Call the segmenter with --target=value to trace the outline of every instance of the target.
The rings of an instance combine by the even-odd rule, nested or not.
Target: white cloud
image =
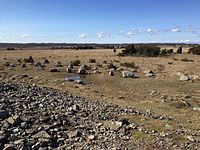
[[[176,27],[178,28],[175,28],[171,29],[171,32],[181,32],[180,28]]]
[[[131,30],[126,33],[124,34],[128,37],[129,37],[137,34],[136,33],[134,30]]]
[[[4,38],[0,36],[0,40],[2,40]]]
[[[32,37],[28,34],[22,34],[21,37],[24,38],[29,38]]]
[[[105,35],[104,31],[100,31],[102,32],[98,32],[97,35],[98,38],[102,38],[106,36]]]
[[[77,36],[80,38],[87,38],[88,36],[88,34],[83,33]]]
[[[185,40],[177,40],[178,43],[189,43],[193,41],[191,40],[187,40],[189,39]]]
[[[150,28],[148,28],[147,31],[147,33],[152,34],[158,33],[157,32],[157,30]]]

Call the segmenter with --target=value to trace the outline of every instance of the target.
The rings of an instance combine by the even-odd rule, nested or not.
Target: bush
[[[124,62],[126,63],[121,63],[120,65],[125,67],[130,68],[138,69],[138,65],[137,67],[134,62],[129,62],[131,63]]]
[[[78,60],[71,61],[71,64],[74,66],[79,66],[81,62],[81,61],[77,59]]]
[[[191,54],[200,55],[200,46],[196,47],[194,47],[189,49],[188,53]]]
[[[119,53],[119,56],[139,56],[152,57],[156,57],[160,55],[160,48],[156,46],[148,45],[141,45],[137,46],[133,45],[130,45],[126,48],[124,48],[126,49],[121,52],[123,53]]]
[[[15,48],[8,48],[5,50],[15,50]]]
[[[178,54],[182,54],[182,47],[180,47],[178,48],[176,53]]]
[[[89,63],[96,63],[96,59],[89,59]]]

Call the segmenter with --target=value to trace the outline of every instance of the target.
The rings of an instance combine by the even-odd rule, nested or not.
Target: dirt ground
[[[39,86],[50,87],[62,90],[63,91],[68,91],[73,94],[85,97],[92,100],[105,101],[111,102],[119,105],[123,107],[127,106],[136,108],[141,111],[151,110],[153,113],[170,116],[170,117],[175,118],[170,122],[161,121],[159,122],[146,118],[131,118],[133,122],[144,123],[155,130],[164,130],[166,124],[170,125],[175,128],[198,129],[200,128],[200,112],[192,110],[194,107],[199,108],[200,106],[200,81],[197,79],[193,81],[180,81],[177,73],[180,72],[190,75],[200,76],[200,69],[199,56],[187,54],[188,53],[178,54],[171,55],[173,56],[152,58],[138,57],[118,57],[117,53],[121,51],[119,49],[115,55],[112,50],[102,49],[97,50],[38,50],[0,51],[0,81],[11,81],[10,79],[13,75],[26,73],[33,78],[18,80],[12,80],[12,82],[32,84],[33,82]],[[83,80],[86,84],[84,85],[76,84],[72,82],[64,81],[65,76],[68,75],[66,68],[70,62],[77,59],[81,61],[81,64],[86,64],[91,68],[89,71],[89,75],[82,76]],[[122,78],[121,71],[116,71],[114,76],[109,76],[107,67],[109,63],[111,63],[124,70],[132,70],[132,68],[127,68],[120,65],[120,64],[125,62],[134,62],[137,67],[137,74],[138,78]],[[50,62],[44,70],[39,69],[31,65],[27,65],[27,68],[21,68],[17,63],[17,59],[21,58],[23,59],[28,57],[32,56],[36,62],[42,62],[46,57]],[[63,65],[58,73],[53,73],[49,72],[49,68],[54,67],[56,62],[60,61]],[[184,106],[180,99],[185,95],[192,96],[189,100],[191,107]],[[149,78],[145,77],[143,72],[149,69],[153,70],[155,73],[155,78]],[[7,62],[17,65],[13,68],[3,66]],[[92,69],[96,67],[100,73],[94,75]],[[96,63],[89,63],[90,58],[96,59]],[[186,58],[193,61],[182,61]],[[187,52],[188,48],[184,48],[184,52]],[[166,96],[164,100],[159,97]],[[78,67],[74,69],[77,71]]]

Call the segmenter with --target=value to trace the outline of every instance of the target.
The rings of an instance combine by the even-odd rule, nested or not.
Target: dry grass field
[[[162,120],[154,120],[151,118],[139,116],[139,117],[125,116],[137,124],[141,124],[150,129],[160,132],[166,130],[166,126],[173,128],[180,128],[196,130],[200,128],[200,112],[193,109],[194,108],[200,108],[200,82],[197,76],[200,76],[200,69],[199,56],[187,54],[188,47],[186,47],[183,54],[173,54],[172,56],[164,57],[147,58],[145,57],[120,57],[116,55],[121,51],[119,49],[115,55],[112,50],[61,50],[38,50],[0,51],[0,82],[8,81],[16,83],[35,84],[42,87],[50,87],[64,91],[67,91],[73,94],[85,97],[91,100],[106,101],[125,107],[133,107],[143,112],[150,111],[155,114],[164,115],[174,118],[170,121]],[[88,70],[89,74],[81,76],[85,84],[77,84],[73,82],[65,81],[64,78],[72,75],[66,72],[67,65],[72,61],[77,59],[81,61],[81,64],[86,64],[90,69]],[[42,62],[46,57],[50,63],[43,69],[39,69],[28,63],[26,68],[21,68],[19,64],[17,64],[17,59],[21,58],[22,59],[32,56],[35,62]],[[137,73],[138,78],[122,78],[121,70],[131,70],[134,68],[126,68],[120,64],[126,62],[133,62],[137,67]],[[180,81],[177,72],[181,72],[190,76],[196,76],[197,79],[188,81]],[[111,63],[120,68],[116,71],[114,76],[108,76],[108,64]],[[59,60],[62,64],[64,66],[59,68],[60,72],[55,73],[49,72],[49,68],[54,67]],[[18,75],[24,73],[30,77],[22,79],[11,80],[12,75]],[[145,77],[143,72],[150,69],[155,73],[155,77],[151,78]],[[187,101],[192,105],[188,108],[181,100],[184,95],[191,97]],[[15,65],[17,67],[7,67],[3,65],[7,62],[9,62]],[[97,63],[89,63],[89,59],[95,59]],[[93,73],[94,68],[100,72],[98,73]],[[78,67],[74,67],[74,71],[77,72]],[[191,60],[193,61],[182,61],[185,59]],[[141,137],[146,135],[136,135],[133,135]]]

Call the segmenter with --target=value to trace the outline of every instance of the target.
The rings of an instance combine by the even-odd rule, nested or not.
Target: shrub
[[[178,48],[176,53],[178,54],[182,54],[182,47],[180,47]]]
[[[200,46],[196,47],[194,47],[189,49],[188,53],[191,54],[200,55]]]
[[[126,50],[123,50],[121,54],[120,52],[118,56],[139,56],[152,57],[156,57],[160,55],[160,48],[156,46],[148,45],[141,45],[137,46],[133,45],[129,45],[129,46],[124,49]]]
[[[119,65],[130,68],[138,69],[138,65],[137,67],[134,62],[129,62],[131,63],[124,62],[126,63],[122,63]]]
[[[15,50],[15,48],[10,48],[10,47],[5,50]]]
[[[81,62],[81,61],[77,59],[78,60],[71,61],[71,64],[74,66],[79,66]]]
[[[89,63],[96,63],[96,59],[89,59]]]

